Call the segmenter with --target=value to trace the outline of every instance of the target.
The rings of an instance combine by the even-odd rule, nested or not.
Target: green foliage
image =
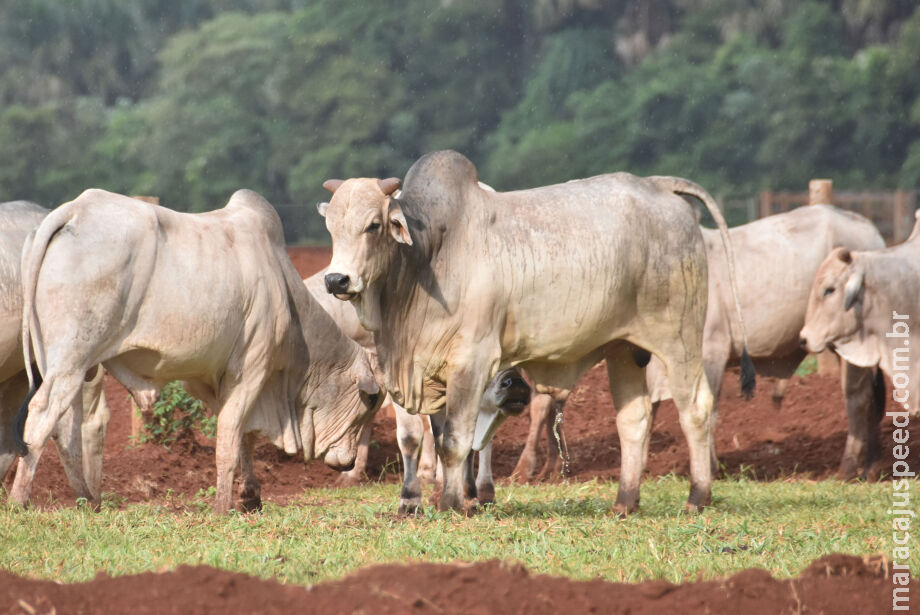
[[[433,3],[428,0],[188,0],[180,3],[155,0],[23,0],[0,5],[0,201],[26,197],[52,207],[93,186],[125,193],[160,196],[163,203],[178,210],[201,211],[219,208],[238,187],[256,189],[278,206],[289,242],[325,240],[328,235],[311,206],[326,197],[320,183],[329,177],[402,175],[421,154],[440,147],[460,150],[478,163],[483,180],[503,189],[532,186],[615,170],[688,176],[717,194],[752,194],[765,187],[802,189],[813,176],[832,176],[841,189],[920,185],[920,10],[911,0],[579,0],[572,1],[472,0]]]
[[[216,437],[216,416],[208,414],[202,402],[190,396],[179,381],[166,384],[154,405],[151,420],[145,424],[145,431],[140,438],[142,442],[153,442],[168,445],[183,437],[192,437],[195,430],[199,431],[209,438]]]
[[[816,373],[818,368],[818,361],[816,355],[811,354],[806,356],[796,369],[795,374],[800,377],[804,377]]]

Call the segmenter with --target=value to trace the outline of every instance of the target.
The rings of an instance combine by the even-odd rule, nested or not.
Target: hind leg
[[[495,491],[494,482],[491,464],[492,448],[491,440],[478,454],[479,462],[475,485],[478,499],[481,504],[493,503],[495,499]]]
[[[679,411],[679,421],[683,432],[687,440],[690,456],[690,471],[691,487],[686,509],[695,512],[711,504],[712,456],[712,431],[714,399],[708,382],[698,362],[695,366],[684,362],[671,361],[667,363],[673,399]]]
[[[357,453],[353,468],[351,470],[341,473],[337,479],[336,483],[343,486],[354,486],[360,484],[364,479],[366,475],[366,469],[370,442],[373,429],[373,421],[369,421],[362,428],[358,444]]]
[[[430,420],[426,417],[422,417],[423,422],[421,446],[421,454],[418,467],[418,476],[420,481],[430,483],[436,482],[439,477],[438,471],[438,461],[436,455],[434,441],[430,426]]]
[[[533,478],[536,472],[536,449],[544,426],[548,425],[547,421],[551,412],[552,400],[551,396],[547,394],[539,394],[533,396],[529,405],[530,409],[530,426],[525,446],[517,463],[511,475],[516,482],[526,482]]]
[[[89,491],[89,496],[78,494],[77,497],[85,497],[97,508],[101,502],[102,471],[105,434],[110,412],[103,393],[104,371],[100,365],[88,370],[81,392],[83,412],[79,433],[72,426],[72,412],[68,410],[59,422],[53,434],[65,472],[75,492],[79,491],[80,486],[84,481]]]
[[[614,512],[623,515],[637,511],[639,507],[639,492],[641,476],[644,469],[644,459],[651,427],[651,405],[646,383],[644,368],[638,367],[633,357],[633,348],[626,344],[619,344],[608,350],[606,358],[610,389],[617,412],[616,419],[622,454],[621,461],[620,479]]]
[[[28,383],[25,371],[0,384],[0,482],[1,484],[17,457],[16,451],[15,424],[18,408],[28,393]]]
[[[879,422],[884,411],[884,401],[880,406],[880,412],[876,411],[873,394],[876,374],[875,368],[860,368],[842,360],[841,371],[841,385],[843,390],[848,421],[848,432],[844,452],[839,465],[838,476],[843,480],[850,480],[858,476],[867,477],[870,469],[879,456]]]
[[[539,480],[544,481],[549,481],[556,478],[555,472],[556,466],[560,459],[560,450],[561,444],[564,439],[564,427],[563,412],[565,401],[553,401],[550,411],[545,422],[547,447],[547,456],[544,464],[538,476]],[[562,467],[563,476],[568,468]]]
[[[256,475],[254,467],[254,450],[257,436],[252,431],[243,435],[241,442],[240,456],[241,474],[242,483],[239,491],[240,503],[240,511],[245,512],[256,512],[261,511],[262,507],[260,483]]]
[[[10,496],[11,501],[24,506],[30,498],[35,474],[39,460],[49,438],[54,433],[59,421],[67,413],[70,418],[61,427],[62,433],[73,441],[73,447],[70,454],[76,456],[78,460],[75,465],[65,462],[65,468],[71,468],[68,474],[77,496],[92,499],[92,495],[82,476],[82,472],[71,472],[77,465],[82,466],[82,439],[81,435],[82,413],[82,386],[85,369],[54,373],[48,372],[44,381],[29,404],[24,433],[24,439],[28,446],[27,454],[20,459]]]

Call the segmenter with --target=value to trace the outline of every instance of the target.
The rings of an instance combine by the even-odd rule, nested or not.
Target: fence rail
[[[914,223],[914,213],[917,207],[917,191],[896,190],[892,192],[858,191],[834,193],[831,202],[838,207],[864,215],[874,223],[888,244],[900,243],[909,235]],[[765,191],[760,194],[759,205],[759,218],[788,211],[796,207],[810,204],[810,192],[781,192]]]

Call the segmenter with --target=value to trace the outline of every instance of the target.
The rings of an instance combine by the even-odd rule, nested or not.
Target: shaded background
[[[327,242],[328,236],[312,206],[326,196],[320,184],[329,177],[402,175],[419,155],[438,148],[458,149],[478,165],[481,179],[500,189],[527,187],[615,170],[681,175],[697,181],[723,201],[752,199],[763,189],[804,189],[812,177],[833,177],[836,189],[915,189],[920,183],[920,10],[914,0],[254,0],[17,0],[0,3],[0,201],[24,198],[52,207],[93,186],[130,194],[154,195],[174,209],[196,211],[220,208],[236,188],[247,187],[261,192],[280,210],[289,242]],[[744,206],[735,212],[734,223],[746,221]]]

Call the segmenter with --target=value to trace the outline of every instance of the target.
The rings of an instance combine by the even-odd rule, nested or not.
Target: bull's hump
[[[434,182],[442,184],[467,184],[472,185],[478,183],[478,172],[474,164],[467,158],[458,152],[451,150],[441,150],[424,155],[410,168],[406,175],[403,192],[411,189],[413,185],[426,185]]]
[[[274,242],[283,244],[283,229],[281,221],[275,209],[265,198],[255,191],[247,189],[241,189],[234,192],[224,209],[228,211],[240,210],[251,212],[257,216],[262,226],[267,232]]]

